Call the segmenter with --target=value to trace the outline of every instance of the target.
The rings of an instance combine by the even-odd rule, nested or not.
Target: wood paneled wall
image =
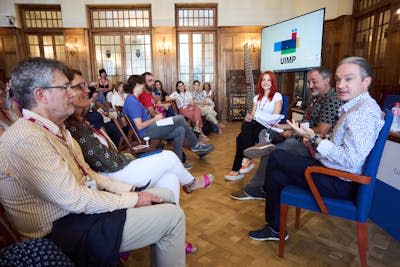
[[[90,52],[94,53],[94,51],[90,51],[88,31],[87,29],[76,28],[74,29],[64,29],[64,37],[65,43],[74,44],[80,45],[77,54],[72,55],[66,46],[66,62],[71,68],[76,69],[81,71],[83,76],[88,80],[97,80],[97,76],[94,76],[92,69],[95,64],[91,64],[90,56]]]
[[[322,56],[322,65],[327,68],[334,72],[337,64],[340,60],[346,57],[351,55],[351,50],[353,41],[352,28],[352,16],[342,16],[335,19],[326,21],[324,23],[323,47]]]
[[[178,79],[177,66],[176,36],[176,31],[174,27],[154,27],[152,32],[153,56],[153,72],[155,79],[158,79],[162,81],[164,90],[165,90],[169,93],[175,90],[175,85]],[[164,41],[167,48],[168,46],[169,50],[165,55],[159,49]]]
[[[14,28],[0,28],[0,80],[5,81],[6,77],[9,76],[12,70],[21,59],[25,58],[25,46],[22,39],[21,30]]]
[[[255,40],[256,46],[255,53],[250,48],[250,54],[252,69],[258,70],[260,62],[260,40],[262,27],[220,27],[218,33],[219,46],[218,51],[218,78],[216,91],[217,107],[217,111],[222,113],[222,118],[227,118],[228,97],[226,76],[228,70],[244,70],[243,46],[246,42],[250,42],[252,39]]]

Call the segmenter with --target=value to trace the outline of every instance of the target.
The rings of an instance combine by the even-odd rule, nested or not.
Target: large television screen
[[[271,70],[280,72],[305,70],[314,67],[320,66],[321,62],[321,55],[323,32],[323,28],[325,9],[323,8],[289,20],[285,21],[263,28],[261,40],[261,60],[260,67],[261,71]]]

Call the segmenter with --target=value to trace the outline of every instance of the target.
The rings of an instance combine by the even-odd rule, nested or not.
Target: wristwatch
[[[318,135],[314,135],[310,140],[310,142],[314,149],[315,148],[316,148],[318,144],[317,143],[317,139],[318,141],[319,137]]]

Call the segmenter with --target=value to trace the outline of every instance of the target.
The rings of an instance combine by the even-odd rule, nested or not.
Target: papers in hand
[[[265,127],[275,131],[278,132],[282,132],[283,130],[279,128],[273,127],[272,126],[276,124],[282,119],[284,118],[284,115],[278,114],[270,114],[262,112],[256,112],[255,116],[255,120],[261,124]]]
[[[162,126],[173,125],[174,123],[172,117],[167,117],[169,118],[166,118],[156,121],[156,125],[158,126]]]

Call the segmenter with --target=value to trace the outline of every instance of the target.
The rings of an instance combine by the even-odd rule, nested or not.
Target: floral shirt
[[[197,102],[204,100],[206,97],[206,95],[204,91],[203,90],[199,91],[193,90],[191,93],[194,101]]]
[[[119,154],[113,151],[99,141],[99,140],[94,134],[93,127],[89,123],[81,122],[73,118],[69,118],[65,123],[66,126],[71,133],[74,138],[79,144],[82,150],[85,160],[92,169],[97,172],[103,172],[107,173],[111,172],[115,172],[122,169],[131,162],[135,158],[130,154]]]

